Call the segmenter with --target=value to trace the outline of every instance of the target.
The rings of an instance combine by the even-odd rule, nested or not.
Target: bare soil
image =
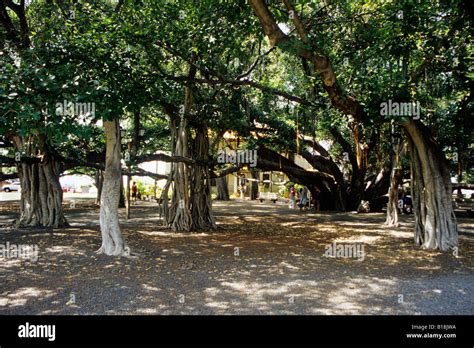
[[[37,245],[40,251],[36,261],[20,258],[0,258],[0,314],[339,314],[474,314],[474,223],[472,219],[459,219],[461,232],[458,258],[452,254],[423,250],[413,244],[413,216],[403,215],[399,229],[383,229],[384,214],[316,213],[289,209],[285,203],[265,203],[246,201],[214,202],[218,230],[212,232],[174,233],[162,227],[157,204],[141,202],[132,208],[130,221],[125,220],[121,211],[121,227],[132,254],[127,257],[110,257],[94,253],[100,246],[100,232],[98,224],[98,209],[91,200],[76,201],[76,207],[65,212],[72,227],[63,229],[16,229],[10,226],[18,208],[15,202],[0,202],[0,245],[22,244]],[[324,256],[327,245],[335,242],[341,244],[361,243],[364,247],[364,259]]]

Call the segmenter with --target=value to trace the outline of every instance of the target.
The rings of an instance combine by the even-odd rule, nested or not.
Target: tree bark
[[[211,183],[209,167],[202,163],[207,163],[208,157],[209,147],[208,130],[206,126],[202,125],[197,127],[195,136],[193,149],[194,151],[194,157],[197,161],[192,168],[191,187],[190,198],[191,204],[192,230],[202,230],[207,231],[215,229],[216,225],[212,210]]]
[[[398,168],[395,164],[392,169],[390,181],[389,196],[389,200],[387,206],[386,220],[384,225],[388,227],[398,227],[399,225],[398,221],[399,215],[398,202],[399,190],[399,186],[402,184],[403,168]]]
[[[216,180],[217,194],[216,200],[224,201],[228,201],[230,198],[228,189],[227,178],[224,176],[214,179]]]
[[[192,227],[192,219],[190,210],[189,187],[189,179],[190,175],[188,166],[185,163],[179,162],[172,164],[172,174],[173,188],[170,208],[169,209],[166,217],[166,224],[174,231],[190,231]],[[182,117],[180,123],[177,135],[175,154],[178,156],[187,156],[188,152],[188,141],[189,137],[188,130],[188,123],[185,117]],[[168,182],[163,193],[167,195],[169,184]]]
[[[320,210],[337,210],[342,211],[345,205],[339,187],[332,176],[324,172],[316,171],[308,171],[297,165],[291,160],[268,148],[260,146],[258,150],[258,156],[257,167],[262,170],[270,170],[283,172],[294,182],[308,187],[312,194],[316,194],[316,186],[319,191],[318,195],[320,203]]]
[[[41,161],[34,163],[29,163],[21,162],[17,167],[21,188],[20,217],[17,223],[17,227],[63,227],[68,225],[62,205],[63,195],[62,189],[59,180],[60,168],[59,164],[49,152],[45,140],[42,136],[32,136],[25,138],[18,136],[14,136],[13,140],[16,150],[31,157],[40,157]]]
[[[391,180],[392,164],[392,160],[387,160],[383,165],[381,169],[377,174],[370,177],[368,181],[367,186],[364,192],[364,199],[369,201],[372,212],[381,212],[386,202],[384,195],[389,191]]]
[[[458,246],[458,228],[452,202],[452,191],[449,168],[445,158],[438,145],[423,124],[412,119],[402,124],[409,139],[410,159],[412,174],[412,195],[415,218],[415,243],[427,249],[437,249],[445,251]]]
[[[104,126],[106,138],[106,162],[100,208],[100,223],[102,238],[102,244],[98,252],[108,255],[118,256],[124,253],[125,247],[119,224],[119,218],[118,209],[121,187],[120,183],[122,178],[121,173],[121,151],[119,123],[117,119],[110,121],[104,121]]]
[[[216,227],[212,211],[211,180],[208,162],[209,143],[207,127],[203,125],[195,126],[195,138],[191,139],[188,118],[192,104],[192,89],[187,85],[185,95],[184,112],[179,122],[179,126],[176,131],[176,119],[171,117],[173,156],[187,158],[189,150],[193,150],[193,157],[196,161],[191,164],[183,162],[173,162],[171,172],[162,194],[163,206],[162,212],[164,217],[164,224],[175,231],[206,230],[211,230]],[[168,191],[172,188],[171,204],[168,208]]]
[[[184,162],[173,163],[169,179],[163,191],[163,201],[164,223],[174,231],[189,231],[196,226],[193,221],[191,202],[191,168]],[[194,62],[196,58],[193,52],[188,75],[189,79],[186,85],[183,109],[180,116],[179,125],[176,132],[176,122],[173,114],[170,119],[172,130],[172,140],[174,147],[173,156],[188,157],[188,153],[190,149],[190,142],[189,119],[191,115],[193,100],[193,92],[192,90],[193,80],[196,74],[196,68]],[[168,193],[171,183],[173,180],[173,189],[170,207],[168,209]],[[203,194],[205,191],[204,186],[196,189],[202,189]],[[199,172],[200,180],[203,174]],[[195,168],[193,168],[196,176]]]

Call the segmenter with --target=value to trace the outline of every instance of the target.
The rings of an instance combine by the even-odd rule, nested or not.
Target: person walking
[[[295,207],[295,205],[296,193],[295,188],[293,184],[290,188],[289,199],[290,199],[289,204],[289,208],[294,209]]]
[[[299,205],[300,210],[301,210],[306,207],[306,205],[308,201],[308,189],[305,187],[300,190],[300,200],[298,205]]]
[[[132,185],[132,202],[135,202],[136,204],[137,194],[137,186],[135,180]]]

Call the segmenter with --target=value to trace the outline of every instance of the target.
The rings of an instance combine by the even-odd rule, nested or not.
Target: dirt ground
[[[98,224],[98,209],[88,200],[77,202],[74,209],[67,208],[67,217],[72,227],[65,229],[15,229],[9,226],[16,215],[17,202],[0,202],[0,243],[38,245],[38,260],[0,257],[0,314],[470,314],[474,314],[474,220],[459,219],[461,232],[458,258],[451,254],[422,250],[413,244],[413,216],[402,216],[400,229],[383,229],[384,214],[316,213],[289,209],[285,203],[263,203],[247,201],[215,202],[214,207],[218,227],[217,231],[202,233],[173,233],[162,227],[157,205],[143,202],[132,208],[132,217],[127,222],[122,214],[121,226],[127,243],[131,249],[130,257],[110,257],[94,253],[100,247],[100,232]],[[332,243],[364,245],[364,258],[325,257],[326,246]]]

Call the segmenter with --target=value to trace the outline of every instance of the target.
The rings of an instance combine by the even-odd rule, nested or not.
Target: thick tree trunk
[[[216,225],[212,210],[212,205],[211,188],[209,167],[205,164],[208,160],[209,143],[207,126],[199,126],[196,130],[196,135],[194,141],[194,157],[197,163],[193,165],[192,172],[190,197],[191,205],[192,227],[193,230],[202,230],[207,231],[215,229]]]
[[[256,200],[258,197],[259,192],[258,187],[258,181],[251,181],[250,199],[252,200]],[[253,179],[258,180],[258,173],[257,169],[251,169],[251,175]]]
[[[365,193],[366,181],[365,181],[367,169],[367,163],[366,161],[367,151],[368,150],[364,149],[359,152],[363,155],[359,155],[362,159],[357,158],[357,164],[352,166],[351,183],[348,189],[347,196],[346,206],[347,210],[351,211],[356,210],[359,206],[361,202],[365,197]]]
[[[230,199],[228,188],[227,179],[226,175],[222,177],[214,179],[216,180],[217,194],[216,200],[227,201]]]
[[[399,214],[398,203],[399,187],[402,183],[403,169],[394,167],[392,169],[390,182],[389,195],[389,200],[387,206],[386,220],[384,225],[388,227],[398,227],[398,222]]]
[[[59,168],[53,159],[43,159],[43,162],[39,164],[21,164],[19,171],[20,181],[22,189],[21,196],[21,205],[20,203],[21,214],[19,222],[19,226],[30,226],[59,227],[68,226],[62,206],[62,200],[63,196],[61,187],[59,181]]]
[[[347,211],[347,201],[348,197],[347,193],[343,191],[344,187],[345,186],[337,184],[331,185],[331,198],[329,198],[331,203],[329,204],[324,200],[319,202],[320,206],[320,210],[324,210]],[[312,194],[316,193],[312,191]]]
[[[445,158],[438,145],[422,124],[416,121],[410,120],[403,124],[409,141],[411,167],[412,173],[412,195],[415,218],[415,243],[427,249],[437,249],[445,251],[458,246],[458,228],[452,202],[452,190],[449,170]]]
[[[174,231],[189,231],[192,227],[192,219],[190,209],[189,186],[190,170],[186,164],[182,162],[172,163],[173,194],[172,192],[171,204],[165,216],[165,223]],[[187,157],[188,153],[188,141],[189,137],[187,120],[183,117],[181,120],[177,135],[176,146],[174,151],[176,156],[180,156]],[[167,194],[170,182],[169,181],[163,192],[167,197]],[[167,204],[167,198],[165,203]]]
[[[381,212],[386,203],[384,195],[389,191],[391,181],[392,161],[390,160],[385,162],[382,168],[377,175],[371,178],[370,179],[364,193],[364,199],[369,201],[371,210],[373,212]]]
[[[38,226],[45,227],[61,227],[68,226],[62,206],[63,194],[59,179],[60,170],[59,165],[49,153],[43,137],[35,138],[31,137],[26,140],[21,137],[17,136],[13,139],[16,149],[21,153],[25,153],[29,156],[34,157],[42,157],[41,161],[37,163],[20,163],[17,167],[21,188],[20,217],[17,222],[17,226],[22,227],[34,227]]]
[[[292,160],[285,157],[278,153],[263,146],[260,146],[258,152],[259,155],[257,163],[257,167],[262,170],[271,170],[284,172],[289,177],[291,181],[308,187],[313,195],[316,193],[315,187],[319,188],[318,198],[321,210],[344,210],[345,205],[344,196],[340,190],[341,186],[337,184],[332,176],[322,171],[308,171],[297,165]]]
[[[360,143],[358,126],[356,122],[350,122],[349,127],[353,132],[355,139],[356,147],[356,151],[353,150],[353,145],[343,137],[341,133],[335,128],[329,129],[332,135],[342,148],[347,157],[343,165],[343,173],[338,169],[334,168],[335,164],[329,162],[327,166],[331,169],[331,172],[337,182],[337,187],[338,195],[342,196],[345,210],[350,211],[357,210],[360,204],[363,199],[368,200],[365,196],[365,190],[366,186],[365,181],[368,162],[367,158],[370,148],[368,145]],[[344,183],[345,178],[350,182],[348,186],[345,181]],[[331,190],[336,192],[334,189]]]
[[[174,231],[189,231],[196,226],[193,221],[190,192],[191,188],[191,170],[188,165],[182,162],[172,163],[172,168],[170,177],[163,191],[164,223]],[[189,79],[185,89],[185,95],[183,108],[179,123],[179,126],[176,133],[176,122],[172,116],[171,120],[174,146],[173,156],[187,157],[190,149],[190,142],[189,119],[191,115],[193,100],[192,81],[196,74],[196,68],[192,64],[189,69]],[[168,209],[168,191],[172,182],[173,180],[173,190],[170,207]],[[205,180],[202,172],[197,173],[194,167],[194,176],[199,176],[199,181]],[[206,194],[206,189],[203,185],[199,187],[192,187],[192,189],[202,190],[201,194]],[[191,60],[195,61],[195,56],[193,53]],[[201,203],[194,202],[197,206]],[[210,186],[209,188],[209,200],[210,198]],[[195,180],[192,185],[196,184]]]
[[[317,198],[320,210],[328,210],[345,211],[348,197],[347,194],[347,188],[345,183],[343,174],[336,163],[332,159],[330,155],[322,146],[313,141],[312,146],[319,154],[312,154],[307,151],[302,150],[302,156],[317,170],[332,176],[335,180],[327,183],[332,196],[327,203],[327,201],[321,202],[319,192],[322,188],[315,189],[315,185],[306,185],[310,190],[314,198]],[[349,146],[348,142],[345,143]]]
[[[106,138],[106,162],[100,208],[100,223],[102,238],[102,244],[98,252],[115,256],[123,254],[125,247],[119,224],[119,218],[118,209],[121,187],[120,183],[121,179],[121,153],[119,123],[115,118],[113,121],[104,121],[104,126]]]

